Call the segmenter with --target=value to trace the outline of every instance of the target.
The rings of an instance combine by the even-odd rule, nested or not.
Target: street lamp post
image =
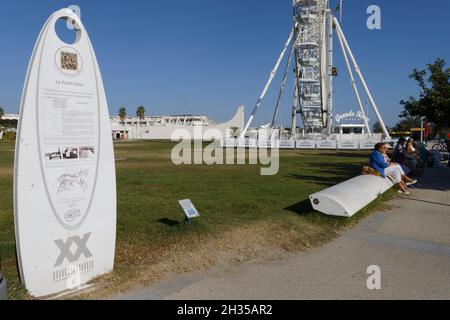
[[[424,131],[425,127],[424,129],[424,123],[426,119],[427,118],[423,117],[421,119],[421,141],[423,144],[424,140],[424,133],[425,129]]]

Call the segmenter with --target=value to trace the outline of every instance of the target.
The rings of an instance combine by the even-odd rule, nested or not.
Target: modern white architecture
[[[125,119],[115,116],[110,118],[112,134],[114,139],[127,139],[162,140],[170,140],[175,130],[180,129],[184,129],[188,131],[191,137],[195,137],[194,130],[199,129],[203,130],[214,129],[221,131],[223,137],[229,137],[229,135],[242,129],[244,125],[244,107],[240,106],[233,117],[227,122],[217,124],[206,116],[186,115],[160,116],[146,116],[142,119],[135,117],[126,117]]]

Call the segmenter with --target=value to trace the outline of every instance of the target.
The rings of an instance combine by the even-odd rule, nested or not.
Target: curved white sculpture
[[[388,178],[384,179],[383,178],[371,175],[362,175],[317,193],[310,196],[311,203],[314,209],[325,214],[334,216],[351,217],[391,188],[393,184]]]
[[[42,29],[32,55],[23,92],[16,149],[14,180],[14,199],[16,236],[18,263],[22,282],[33,296],[43,296],[75,288],[102,274],[112,271],[114,259],[116,226],[116,192],[114,155],[106,97],[97,61],[88,35],[80,19],[72,10],[62,9],[51,16]],[[73,44],[64,43],[56,34],[55,25],[60,18],[70,21],[76,30],[77,38]]]

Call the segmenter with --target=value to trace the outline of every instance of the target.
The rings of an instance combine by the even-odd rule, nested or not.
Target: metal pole
[[[373,97],[367,85],[363,75],[349,46],[346,38],[343,32],[337,19],[335,17],[334,19],[336,26],[337,32],[340,33],[343,42],[347,50],[354,65],[355,70],[359,77],[361,81],[365,91],[371,103],[372,107],[381,126],[386,139],[391,139],[390,135],[386,128],[385,124],[383,120]]]
[[[327,102],[328,109],[328,113],[327,132],[329,136],[332,133],[333,119],[333,71],[332,73],[333,65],[333,16],[332,11],[328,9],[326,14],[328,27],[327,30],[327,50],[328,72],[328,104]]]
[[[298,52],[299,51],[295,50],[295,57],[294,80],[294,89],[292,109],[291,124],[291,137],[295,135],[296,134],[297,120],[298,97],[299,91],[299,87],[298,74],[299,76],[298,67]],[[297,0],[293,0],[293,19],[294,31],[298,32],[299,34],[297,41],[297,43],[300,38],[300,30],[296,30],[298,25],[296,17],[295,7]],[[298,45],[294,42],[294,46]]]
[[[424,137],[424,119],[422,116],[421,121],[421,136],[420,140],[422,144],[423,143]]]
[[[346,50],[340,33],[338,31],[337,34],[340,45],[344,58],[350,78],[352,87],[354,91],[358,104],[359,107],[362,113],[366,118],[364,120],[365,125],[369,135],[371,136],[371,132],[366,113],[365,113],[363,105],[354,77],[350,64]]]
[[[276,119],[278,115],[279,109],[280,104],[283,93],[286,86],[287,78],[290,66],[292,62],[292,59],[295,48],[295,45],[297,41],[296,41],[292,43],[289,58],[287,62],[281,86],[278,95],[276,105],[271,124],[272,128],[275,124]]]
[[[295,78],[294,87],[293,105],[292,110],[292,114],[291,131],[291,135],[295,135],[296,133],[297,122],[296,120],[297,116],[298,98],[298,91],[297,78]]]
[[[328,76],[327,69],[328,65],[327,64],[327,53],[326,49],[327,37],[326,39],[327,34],[326,29],[327,31],[326,25],[327,27],[326,20],[326,13],[325,10],[322,17],[323,19],[322,23],[321,46],[321,82],[322,116],[323,125],[327,125],[328,116],[327,112],[328,110],[327,101],[328,97],[327,76]],[[326,114],[326,117],[323,115]]]
[[[296,86],[295,93],[294,91],[295,96],[293,96],[298,98],[295,102],[296,113],[295,118],[295,122],[297,123],[298,116],[300,113],[302,120],[302,122],[305,126],[305,119],[304,114],[302,109],[302,105],[301,90],[302,90],[299,79],[300,79],[299,65],[297,63],[298,59],[296,59],[295,77],[295,81],[294,85]]]
[[[288,39],[284,47],[282,52],[279,57],[274,68],[271,72],[268,80],[264,88],[262,93],[257,102],[245,127],[241,134],[240,138],[242,139],[246,137],[245,136],[263,100],[278,70],[286,51],[289,46],[289,45],[292,40],[294,33],[294,29],[293,29],[290,34]]]

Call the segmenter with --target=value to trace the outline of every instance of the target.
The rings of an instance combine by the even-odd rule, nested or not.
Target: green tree
[[[418,83],[421,91],[419,99],[411,97],[406,101],[403,100],[399,103],[404,106],[404,111],[400,116],[404,118],[411,117],[425,117],[427,121],[434,123],[438,129],[446,128],[450,128],[450,68],[445,69],[446,63],[443,59],[438,59],[432,64],[427,64],[427,70],[420,70],[414,69],[410,77]]]
[[[144,107],[143,106],[139,106],[136,111],[136,115],[139,119],[139,131],[140,137],[142,140],[142,122],[145,118],[145,113],[146,111]],[[136,123],[136,129],[138,125]]]
[[[377,121],[373,126],[372,131],[373,129],[373,133],[383,133],[383,130],[381,125],[380,122]],[[386,127],[387,131],[390,131],[390,129],[387,125]]]
[[[144,120],[145,116],[145,112],[146,112],[145,108],[142,106],[140,106],[137,108],[136,115],[139,119],[140,121]]]
[[[3,107],[0,107],[0,121],[2,119],[5,114]]]
[[[399,121],[392,130],[396,132],[408,132],[413,128],[420,128],[421,126],[421,117],[416,117],[406,116]]]
[[[118,115],[122,124],[124,124],[126,116],[127,116],[126,108],[122,106],[119,110]]]

